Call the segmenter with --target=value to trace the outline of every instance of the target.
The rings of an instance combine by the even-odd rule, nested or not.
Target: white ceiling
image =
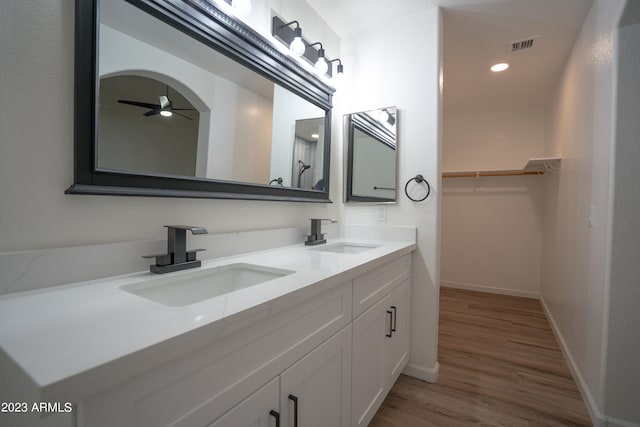
[[[388,21],[425,9],[440,6],[444,9],[443,17],[444,101],[445,112],[452,114],[464,114],[545,106],[557,83],[562,69],[576,37],[594,0],[341,0],[306,0],[341,37],[374,29]],[[512,56],[507,54],[507,42],[537,35],[533,48]],[[489,71],[489,66],[502,60],[511,63],[509,70],[497,74]]]

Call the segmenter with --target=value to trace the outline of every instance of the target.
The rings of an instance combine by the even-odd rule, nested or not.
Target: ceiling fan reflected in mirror
[[[143,114],[144,116],[149,117],[159,115],[166,117],[170,117],[175,114],[189,120],[193,120],[184,114],[176,112],[179,111],[198,111],[193,108],[174,108],[172,102],[169,98],[169,87],[167,84],[166,89],[166,94],[158,96],[159,102],[158,104],[153,104],[144,102],[128,100],[118,100],[118,103],[149,109],[150,110]]]

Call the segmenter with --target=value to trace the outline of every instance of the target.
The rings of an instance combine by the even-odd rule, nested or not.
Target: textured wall
[[[619,32],[619,47],[616,136],[615,147],[615,181],[613,197],[610,278],[609,291],[608,330],[606,354],[605,397],[605,412],[608,416],[640,424],[640,376],[636,366],[640,358],[640,192],[638,186],[640,175],[638,164],[640,157],[640,145],[638,141],[640,133],[640,78],[640,22],[640,1],[634,1],[636,14],[633,24],[622,26]]]
[[[595,2],[576,41],[557,90],[550,116],[549,154],[562,156],[562,171],[559,177],[548,181],[545,190],[545,208],[543,246],[543,269],[541,294],[582,388],[592,415],[602,418],[604,409],[603,368],[607,362],[602,350],[606,346],[607,268],[610,215],[611,155],[613,148],[615,29],[624,1],[599,0]]]

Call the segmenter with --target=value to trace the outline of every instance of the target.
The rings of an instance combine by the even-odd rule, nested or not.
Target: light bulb
[[[315,64],[315,68],[322,74],[326,74],[328,70],[328,65],[324,57],[320,57]]]
[[[162,115],[164,117],[170,117],[172,116],[172,112],[168,110],[162,110],[161,112],[160,110],[160,115]]]
[[[306,49],[306,47],[304,43],[301,38],[302,37],[296,36],[293,40],[290,45],[290,51],[294,54],[298,56],[299,56],[303,55]]]
[[[238,16],[246,16],[250,13],[252,5],[250,0],[232,0],[231,4],[235,11]]]

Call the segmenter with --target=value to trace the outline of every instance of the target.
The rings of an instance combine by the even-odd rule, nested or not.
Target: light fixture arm
[[[338,58],[335,59],[326,61],[329,63],[338,62],[337,70],[337,74],[341,74],[344,73],[344,68],[342,63],[340,59]]]
[[[293,24],[297,25],[296,26],[295,30],[299,29],[300,27],[299,22],[296,20],[294,20],[287,23],[280,25],[280,29],[281,28],[287,27]]]
[[[312,47],[318,45],[320,46],[317,53],[318,60],[320,60],[320,58],[324,58],[326,62],[325,53],[325,51],[321,42],[316,42],[307,45],[308,47]]]

